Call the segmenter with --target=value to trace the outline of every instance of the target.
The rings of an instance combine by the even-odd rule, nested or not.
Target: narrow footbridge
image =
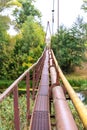
[[[19,84],[22,80],[26,82],[26,104],[28,104],[24,106],[28,107],[26,109],[25,116],[26,114],[26,124],[24,128],[24,130],[52,130],[52,126],[53,124],[55,126],[56,130],[77,130],[79,129],[76,124],[69,106],[67,102],[67,100],[71,100],[83,124],[85,130],[87,130],[87,109],[80,100],[75,92],[65,77],[58,64],[54,54],[52,50],[48,48],[45,48],[43,53],[41,57],[39,58],[37,62],[24,72],[18,79],[14,81],[12,85],[7,88],[0,96],[0,103],[3,102],[4,99],[11,95],[13,95],[14,116],[14,129],[17,130],[21,130],[20,116],[19,101],[18,103],[19,95],[18,86]],[[34,102],[34,106],[31,113],[31,106],[32,108],[31,101],[31,97]],[[55,120],[55,122],[56,123],[52,124],[52,120]],[[52,113],[52,109],[54,109],[55,114]],[[31,82],[32,80],[32,84]]]

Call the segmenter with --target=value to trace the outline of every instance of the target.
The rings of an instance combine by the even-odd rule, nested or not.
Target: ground
[[[87,79],[87,62],[82,63],[82,66],[80,67],[76,67],[75,72],[74,71],[75,75],[76,75],[81,78],[86,79]]]
[[[87,61],[85,62],[83,62],[81,66],[82,67],[76,67],[75,71],[75,75],[76,73],[78,77],[79,76],[83,79],[87,79]],[[85,54],[86,60],[87,58],[87,51]]]

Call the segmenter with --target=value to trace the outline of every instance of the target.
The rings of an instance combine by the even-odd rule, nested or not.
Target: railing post
[[[15,130],[20,130],[20,120],[19,113],[18,100],[18,86],[17,84],[14,88],[13,92],[14,98],[14,122]]]
[[[26,91],[27,95],[27,122],[28,124],[28,119],[30,119],[30,76],[29,71],[26,75],[26,85],[27,89],[26,87],[27,93]]]
[[[39,64],[37,64],[36,69],[35,78],[36,82],[35,87],[37,90],[39,83],[39,74],[40,76],[39,69]]]
[[[32,84],[33,89],[32,87],[33,91],[32,94],[32,98],[35,99],[35,69],[34,67],[33,74],[33,84],[32,82],[33,86]]]

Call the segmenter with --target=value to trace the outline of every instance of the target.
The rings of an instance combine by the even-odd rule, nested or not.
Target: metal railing
[[[26,85],[26,92],[27,108],[27,112],[25,114],[27,115],[26,119],[27,117],[27,121],[29,121],[30,115],[30,74],[32,70],[32,90],[33,88],[32,93],[33,99],[35,95],[35,89],[39,88],[38,87],[39,82],[41,74],[42,69],[45,56],[45,49],[43,53],[41,56],[35,64],[34,64],[28,69],[16,80],[0,95],[0,103],[3,102],[4,99],[12,94],[13,94],[13,98],[14,114],[14,126],[16,130],[20,130],[20,117],[19,110],[20,112],[19,107],[18,98],[19,100],[18,95],[18,86],[21,81],[25,79]]]
[[[65,88],[69,95],[76,109],[76,110],[78,113],[81,120],[82,121],[85,128],[86,130],[87,128],[87,109],[83,103],[81,101],[73,89],[70,84],[65,77],[62,71],[59,66],[54,54],[52,50],[51,49],[53,59],[55,63],[57,71],[58,71],[59,75],[59,76],[61,79],[63,83]]]
[[[55,112],[56,124],[57,130],[59,129],[62,130],[78,130],[77,125],[76,127],[76,122],[75,122],[72,114],[68,105],[63,89],[61,86],[59,79],[58,72],[57,72],[55,64],[52,56],[51,51],[49,51],[50,58],[49,59],[50,68],[49,71],[50,69],[51,84],[51,89],[53,97],[54,108]]]
[[[71,126],[72,128],[72,130],[77,130],[77,127],[74,121],[73,122],[72,114],[71,114],[65,99],[62,87],[60,87],[60,84],[58,80],[60,77],[62,81],[66,90],[72,101],[78,113],[81,120],[82,121],[85,128],[86,130],[87,128],[87,110],[83,103],[80,100],[75,92],[72,88],[71,86],[65,77],[58,64],[54,54],[52,50],[50,50],[49,57],[50,61],[49,62],[50,66],[49,71],[50,69],[52,87],[52,91],[54,103],[55,110],[56,116],[57,129],[59,129],[59,125],[60,123],[62,127],[63,125],[63,129],[66,130],[70,129]],[[18,79],[14,81],[14,83],[7,88],[0,96],[0,103],[3,102],[4,99],[12,94],[13,94],[13,98],[14,114],[14,126],[16,130],[20,130],[20,120],[19,107],[18,98],[19,100],[18,91],[19,83],[24,80],[25,80],[26,84],[26,100],[27,104],[26,117],[28,123],[31,116],[30,109],[31,105],[30,100],[30,89],[31,85],[30,84],[30,80],[32,80],[32,98],[35,99],[35,90],[39,89],[38,88],[41,76],[44,63],[44,60],[46,56],[45,53],[46,49],[45,49],[42,55],[34,65],[33,65],[22,74]],[[67,124],[68,122],[68,126],[67,128]],[[67,108],[67,110],[64,109]],[[32,74],[32,78],[31,76]]]

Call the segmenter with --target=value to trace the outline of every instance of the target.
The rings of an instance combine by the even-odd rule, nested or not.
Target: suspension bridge
[[[19,83],[25,80],[26,84],[26,104],[27,110],[25,114],[26,114],[26,118],[27,122],[24,130],[51,130],[52,128],[52,124],[51,122],[52,118],[55,119],[56,123],[54,125],[56,126],[56,130],[77,130],[79,129],[77,126],[70,109],[67,102],[67,93],[70,100],[71,100],[83,124],[85,130],[87,130],[87,109],[84,105],[80,100],[75,92],[65,77],[63,73],[58,64],[52,49],[46,47],[43,52],[41,56],[35,64],[34,64],[28,69],[16,80],[12,83],[12,85],[7,88],[0,96],[0,103],[4,101],[4,99],[13,94],[14,117],[14,128],[15,130],[19,130],[21,129],[20,118],[20,112],[18,99],[19,99],[18,93],[19,95],[18,87]],[[31,114],[30,110],[31,108],[30,96],[30,92],[32,95],[32,99],[34,100],[34,107]],[[52,104],[54,104],[54,107],[55,115],[52,115]],[[31,92],[31,87],[30,80],[32,80],[32,94]],[[61,83],[60,81],[61,79]]]

